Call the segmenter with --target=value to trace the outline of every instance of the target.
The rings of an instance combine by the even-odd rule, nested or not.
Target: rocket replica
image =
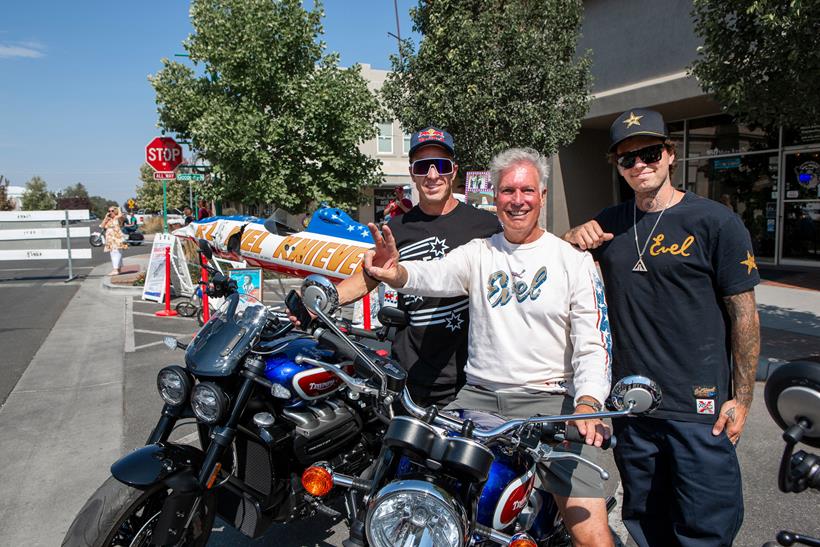
[[[267,230],[263,219],[247,216],[217,216],[196,221],[173,232],[174,236],[196,242],[200,239],[207,240],[215,256],[234,261],[244,261],[250,265],[297,277],[305,277],[311,274],[321,274],[337,282],[353,274],[362,262],[365,252],[374,246],[372,237],[366,225],[354,221],[345,213],[338,209],[327,207],[316,210],[305,231],[287,235],[278,235]]]

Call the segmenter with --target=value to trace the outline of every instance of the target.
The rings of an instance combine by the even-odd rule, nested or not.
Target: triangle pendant
[[[634,272],[647,272],[647,268],[641,256],[638,261],[635,265],[632,270]]]

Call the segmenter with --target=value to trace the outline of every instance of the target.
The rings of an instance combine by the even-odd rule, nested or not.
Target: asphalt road
[[[4,404],[8,396],[67,304],[76,293],[82,280],[93,267],[109,260],[109,255],[100,248],[92,248],[92,260],[73,260],[73,270],[78,279],[65,283],[68,276],[67,261],[47,260],[14,261],[0,262],[0,346],[2,353],[0,364],[0,405]],[[72,249],[90,248],[87,238],[72,238]],[[125,249],[124,256],[147,252],[147,245]]]

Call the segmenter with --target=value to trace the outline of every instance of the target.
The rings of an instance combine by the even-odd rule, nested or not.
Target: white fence
[[[79,259],[92,259],[91,248],[71,250],[71,237],[90,237],[90,227],[70,227],[70,221],[89,220],[89,210],[65,210],[53,211],[18,211],[0,212],[0,223],[53,222],[62,222],[64,226],[60,227],[48,227],[18,228],[0,230],[0,241],[27,241],[65,239],[66,248],[36,248],[32,242],[32,248],[5,250],[0,250],[0,261],[19,260],[68,260],[68,280],[74,279],[72,260]]]

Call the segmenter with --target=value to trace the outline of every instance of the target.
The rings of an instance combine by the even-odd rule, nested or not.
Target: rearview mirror
[[[339,306],[338,292],[335,286],[330,280],[323,276],[314,274],[307,277],[303,282],[301,288],[302,299],[306,307],[314,311],[318,310],[328,315],[332,314]]]
[[[619,380],[612,389],[608,404],[616,410],[631,410],[631,414],[648,414],[654,411],[660,404],[662,397],[661,389],[656,383],[647,377],[636,375],[632,375]]]
[[[384,306],[379,309],[378,316],[379,322],[383,325],[390,327],[405,327],[407,324],[407,316],[405,312],[393,306]]]

